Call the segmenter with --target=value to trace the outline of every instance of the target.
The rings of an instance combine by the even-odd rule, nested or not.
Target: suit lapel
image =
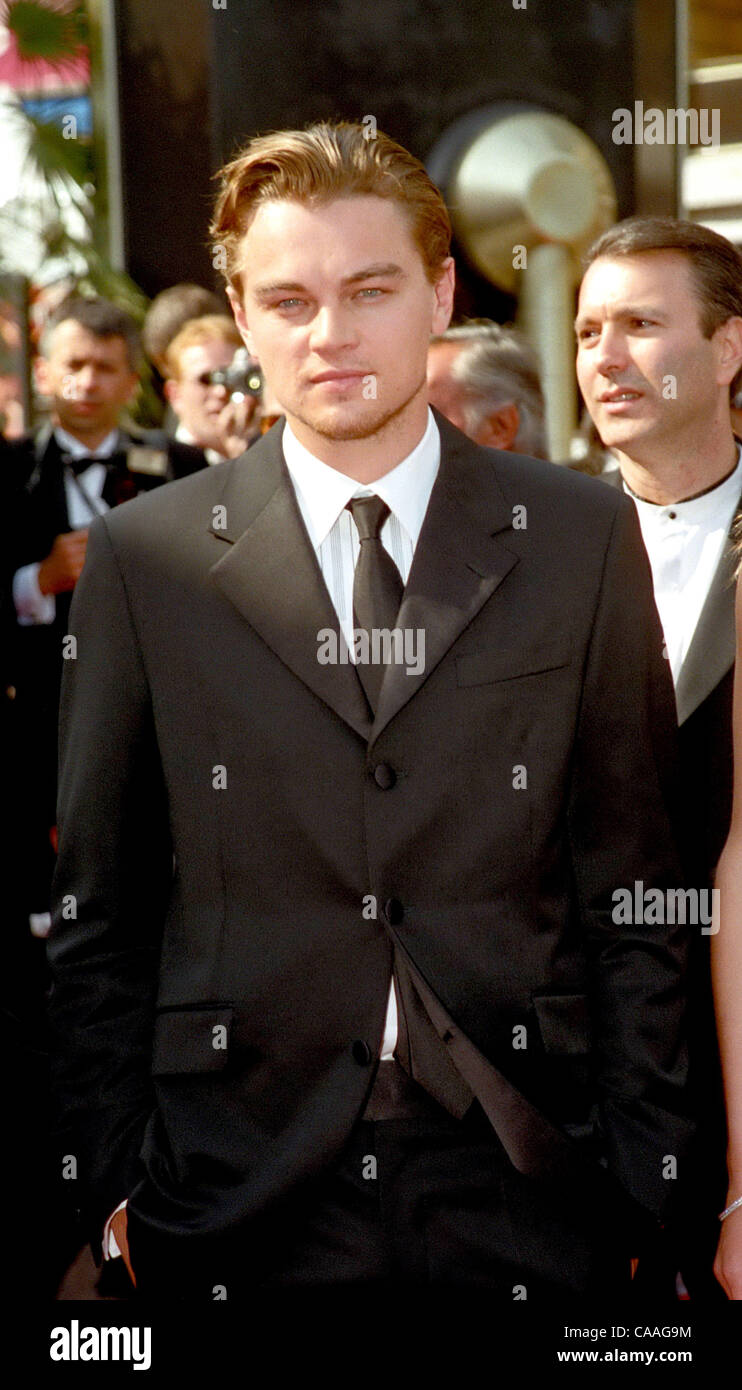
[[[329,630],[335,634],[338,652],[343,649],[338,620],[303,522],[281,449],[281,425],[231,465],[222,465],[226,474],[224,491],[210,530],[224,552],[211,569],[211,579],[289,669],[367,741],[373,741],[414,694],[518,560],[496,533],[511,526],[512,517],[496,478],[497,451],[484,471],[481,452],[437,415],[441,436],[441,465],[417,545],[396,626],[424,634],[424,663],[421,672],[408,674],[405,662],[388,667],[373,728],[363,691],[351,662],[322,665],[318,659],[318,633]]]
[[[676,695],[678,722],[681,726],[703,702],[733,666],[735,657],[735,572],[738,558],[730,534],[698,621],[690,646],[678,676]],[[738,510],[732,530],[741,516]]]
[[[320,664],[318,634],[329,629],[336,634],[337,651],[342,649],[338,620],[300,513],[281,448],[282,426],[278,426],[231,465],[219,466],[229,471],[222,499],[223,514],[217,507],[211,529],[225,551],[210,570],[214,583],[290,670],[367,742],[371,724],[365,696],[352,664]]]
[[[735,659],[735,574],[737,558],[732,540],[732,533],[742,514],[739,504],[730,535],[713,579],[686,656],[679,673],[675,692],[678,724],[682,725],[703,702],[733,666]],[[619,468],[601,476],[601,480],[617,487],[623,487],[623,480]]]
[[[34,446],[36,465],[27,485],[34,509],[39,518],[39,524],[47,529],[52,539],[59,533],[69,531],[71,527],[68,510],[61,450],[51,427],[48,423],[36,436]]]
[[[425,647],[421,671],[408,673],[408,663],[390,664],[383,684],[372,733],[373,742],[404,705],[414,695],[515,564],[518,558],[496,533],[512,526],[512,515],[497,481],[498,451],[489,451],[492,457],[483,464],[482,452],[435,412],[441,436],[441,464],[423,524],[397,620],[398,629],[414,632]]]

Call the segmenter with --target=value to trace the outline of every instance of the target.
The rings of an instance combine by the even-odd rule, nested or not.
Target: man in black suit
[[[40,933],[44,931],[54,854],[50,836],[55,823],[58,702],[71,594],[83,566],[90,520],[118,503],[206,466],[202,451],[167,440],[158,431],[135,435],[119,426],[119,416],[138,389],[139,337],[130,316],[107,301],[70,297],[54,313],[44,331],[36,371],[39,391],[50,400],[50,421],[41,431],[10,446],[13,490],[7,501],[12,517],[11,539],[5,555],[16,619],[11,637],[10,682],[13,692],[12,715],[22,770],[19,783],[22,812],[18,819],[24,868],[14,865],[14,875],[22,879],[26,910]]]
[[[454,281],[447,210],[420,163],[385,136],[340,123],[256,139],[226,171],[212,231],[225,256],[234,318],[286,416],[249,453],[95,522],[70,621],[78,653],[65,672],[59,860],[51,954],[57,1085],[91,1239],[127,1259],[144,1294],[231,1299],[250,1288],[323,1284],[449,1284],[487,1287],[502,1303],[617,1289],[671,1186],[686,1134],[682,1032],[684,930],[651,916],[627,929],[615,904],[626,884],[661,890],[679,881],[668,818],[674,733],[672,693],[636,515],[627,499],[540,462],[477,447],[426,406],[426,346],[450,319]]]
[[[634,498],[654,578],[654,590],[675,685],[681,761],[681,801],[687,882],[708,893],[729,826],[732,794],[732,695],[735,646],[735,560],[731,536],[742,502],[741,447],[733,435],[728,401],[742,364],[742,256],[731,243],[706,227],[670,218],[632,218],[607,232],[589,251],[577,318],[578,374],[585,401],[604,445],[614,451],[617,463],[600,477]],[[690,962],[691,1081],[698,1126],[685,1183],[680,1184],[673,1255],[692,1297],[714,1300],[724,1297],[711,1272],[726,1192],[724,1108],[710,982],[710,923],[698,920],[692,931]]]

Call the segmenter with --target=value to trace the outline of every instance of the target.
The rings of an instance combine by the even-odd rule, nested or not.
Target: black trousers
[[[358,1121],[343,1154],[325,1175],[276,1208],[217,1241],[155,1236],[131,1215],[129,1233],[131,1255],[141,1296],[170,1299],[240,1299],[256,1289],[345,1286],[454,1286],[488,1289],[502,1308],[516,1301],[536,1302],[624,1297],[630,1289],[630,1250],[618,1216],[587,1195],[583,1182],[553,1184],[524,1177],[515,1171],[477,1104],[460,1122],[443,1112],[412,1118]]]

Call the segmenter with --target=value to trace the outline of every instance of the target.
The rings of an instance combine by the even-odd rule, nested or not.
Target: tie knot
[[[68,467],[77,475],[85,471],[94,464],[102,464],[106,466],[118,461],[120,456],[118,452],[110,455],[104,456],[89,454],[78,456],[66,453],[62,455],[62,466]]]
[[[381,529],[390,513],[389,507],[378,495],[366,497],[357,497],[350,500],[347,505],[347,509],[351,512],[358,531],[360,541],[379,538]]]

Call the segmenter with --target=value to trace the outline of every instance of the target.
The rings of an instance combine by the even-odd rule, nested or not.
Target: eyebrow
[[[382,278],[388,279],[392,278],[399,279],[404,278],[405,273],[400,265],[390,262],[371,264],[343,278],[342,285],[352,285],[369,279]],[[254,297],[259,300],[267,299],[277,293],[287,293],[306,292],[306,287],[299,282],[289,281],[280,281],[254,287],[253,293]]]
[[[622,304],[613,309],[611,316],[618,319],[637,318],[650,318],[665,322],[665,312],[657,306],[649,304],[642,305]],[[595,322],[599,315],[585,312],[576,317],[574,324],[575,330],[588,323]]]

